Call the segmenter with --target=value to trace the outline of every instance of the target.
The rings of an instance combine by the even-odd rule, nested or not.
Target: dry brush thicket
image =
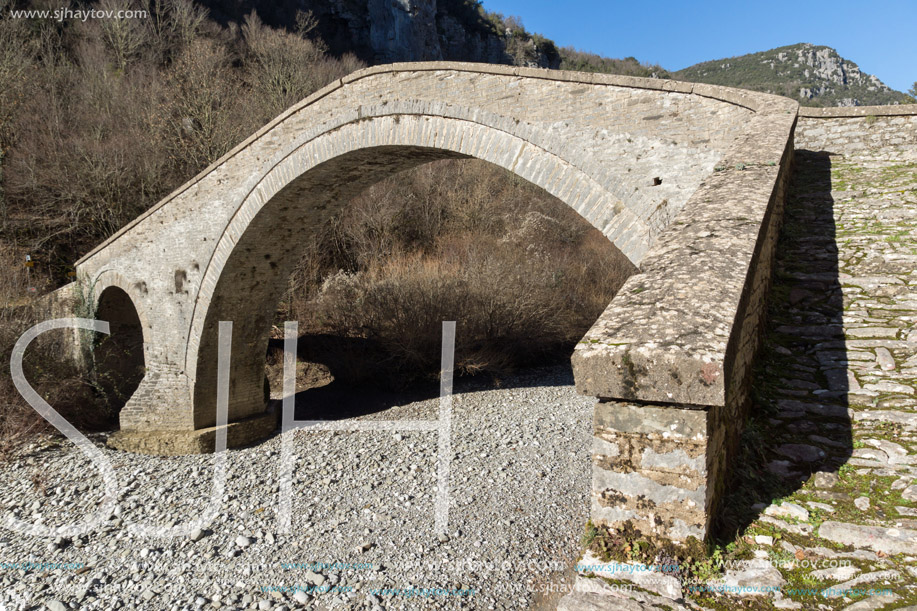
[[[69,265],[292,104],[331,81],[362,66],[353,56],[332,57],[314,34],[315,21],[305,12],[288,32],[265,27],[254,15],[223,28],[189,0],[149,0],[132,6],[149,11],[147,19],[67,21],[12,19],[6,9],[0,16],[0,264],[7,271],[0,280],[0,357],[7,363],[14,340],[34,320],[28,283],[40,294],[69,281]],[[463,371],[501,370],[559,355],[579,338],[632,268],[606,240],[556,200],[499,170],[478,162],[441,162],[372,187],[309,240],[277,320],[297,318],[308,333],[363,339],[374,347],[358,378],[377,377],[379,373],[426,374],[438,366],[440,320],[459,319],[459,359]],[[60,363],[52,343],[28,354],[29,372],[48,399],[92,423],[107,411],[98,405],[99,382]],[[0,437],[11,440],[41,425],[4,376],[0,376]],[[26,282],[23,260],[28,252],[38,261]],[[124,8],[104,0],[98,8]]]
[[[414,378],[438,375],[442,320],[457,320],[456,366],[463,373],[487,372],[500,376],[517,367],[565,359],[634,269],[629,261],[574,211],[540,189],[495,166],[476,160],[445,160],[416,168],[369,188],[305,245],[305,255],[293,276],[279,316],[300,321],[300,329],[312,335],[362,339],[361,358],[353,362],[353,342],[339,342],[343,353],[335,355],[334,346],[325,345],[321,359],[335,375],[354,383],[363,382],[404,384]]]

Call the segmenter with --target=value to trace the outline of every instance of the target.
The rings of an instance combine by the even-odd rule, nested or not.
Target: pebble
[[[309,596],[304,592],[300,591],[296,591],[292,597],[295,601],[301,604],[305,604],[309,602]]]
[[[130,523],[174,525],[184,528],[206,508],[212,488],[213,455],[160,457],[131,454],[108,449],[98,434],[90,439],[113,464],[122,488],[113,518],[85,539],[74,537],[66,552],[66,561],[81,561],[92,567],[84,576],[61,570],[42,577],[35,570],[15,578],[37,598],[34,608],[51,595],[86,610],[109,609],[162,611],[202,609],[250,609],[265,598],[275,609],[321,604],[331,611],[362,607],[364,593],[375,587],[451,588],[458,581],[482,594],[472,597],[432,597],[423,603],[436,608],[531,608],[537,592],[526,587],[546,574],[543,567],[559,561],[571,568],[581,553],[580,535],[589,517],[593,400],[576,392],[569,364],[522,371],[503,380],[504,386],[496,389],[479,380],[457,379],[453,405],[451,484],[448,535],[442,544],[434,529],[438,436],[432,432],[402,433],[401,443],[393,443],[393,431],[321,432],[300,430],[292,437],[295,462],[291,532],[279,533],[277,520],[279,435],[257,445],[228,452],[225,492],[213,521],[194,525],[183,537],[145,538],[126,531]],[[101,499],[104,483],[90,460],[69,443],[41,452],[41,467],[56,485],[45,498],[33,489],[28,465],[0,461],[0,508],[37,506],[51,525],[61,524],[71,516],[92,515]],[[360,420],[428,420],[437,418],[440,400],[436,395],[356,417]],[[26,537],[3,531],[2,560],[48,557],[47,545],[61,540]],[[352,592],[329,592],[299,600],[310,593],[261,593],[261,586],[352,586]],[[354,570],[284,569],[280,564],[317,562],[366,564]],[[460,563],[464,558],[501,567],[505,561],[509,569],[462,572]],[[86,487],[61,506],[54,488]],[[393,597],[377,603],[393,610],[419,602]],[[9,575],[0,570],[0,608],[5,604],[3,579]],[[88,589],[83,581],[89,577],[100,581]]]

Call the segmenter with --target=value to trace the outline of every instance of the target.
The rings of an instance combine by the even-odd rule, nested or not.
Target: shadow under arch
[[[203,429],[215,423],[216,355],[216,329],[220,320],[234,320],[229,415],[231,422],[262,413],[267,400],[264,365],[272,319],[297,259],[301,234],[321,225],[362,190],[401,171],[442,159],[477,158],[501,167],[553,195],[585,218],[636,264],[650,241],[646,225],[592,178],[564,160],[508,134],[480,125],[483,134],[462,136],[482,140],[480,156],[463,153],[458,142],[451,149],[406,144],[373,146],[347,141],[341,154],[329,155],[325,144],[318,152],[299,151],[270,170],[242,204],[222,236],[212,260],[208,265],[194,312],[186,362],[187,371],[194,372],[194,427]],[[389,128],[409,141],[417,130],[427,129],[428,117],[406,117],[399,120],[388,117],[386,123],[362,128],[368,132]],[[327,160],[313,158],[323,150]],[[350,136],[335,134],[331,138],[344,139]]]
[[[93,341],[93,373],[96,385],[102,395],[103,403],[112,416],[116,416],[121,409],[136,390],[145,375],[144,343],[143,324],[132,299],[125,290],[116,285],[110,285],[100,292],[96,307],[95,318],[109,323],[110,334],[95,334]]]

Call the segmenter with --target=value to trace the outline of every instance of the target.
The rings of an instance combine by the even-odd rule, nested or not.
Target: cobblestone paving
[[[768,332],[756,375],[755,413],[744,438],[744,487],[732,496],[727,526],[742,533],[730,548],[737,559],[753,556],[760,560],[727,570],[722,586],[777,586],[780,591],[740,604],[733,595],[712,597],[713,606],[849,610],[910,608],[917,598],[917,325],[917,166],[800,151],[788,204],[771,297]]]

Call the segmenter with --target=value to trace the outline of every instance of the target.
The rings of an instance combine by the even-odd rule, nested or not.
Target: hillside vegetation
[[[752,54],[700,63],[673,73],[673,79],[735,87],[776,94],[795,99],[805,106],[842,106],[881,105],[914,102],[910,96],[889,88],[875,76],[862,72],[856,64],[839,56],[835,50],[830,47],[801,43]]]
[[[670,73],[660,66],[643,63],[633,57],[629,57],[622,59],[615,59],[577,50],[571,47],[562,47],[559,52],[561,60],[560,68],[566,70],[601,73],[653,78],[671,78]]]

